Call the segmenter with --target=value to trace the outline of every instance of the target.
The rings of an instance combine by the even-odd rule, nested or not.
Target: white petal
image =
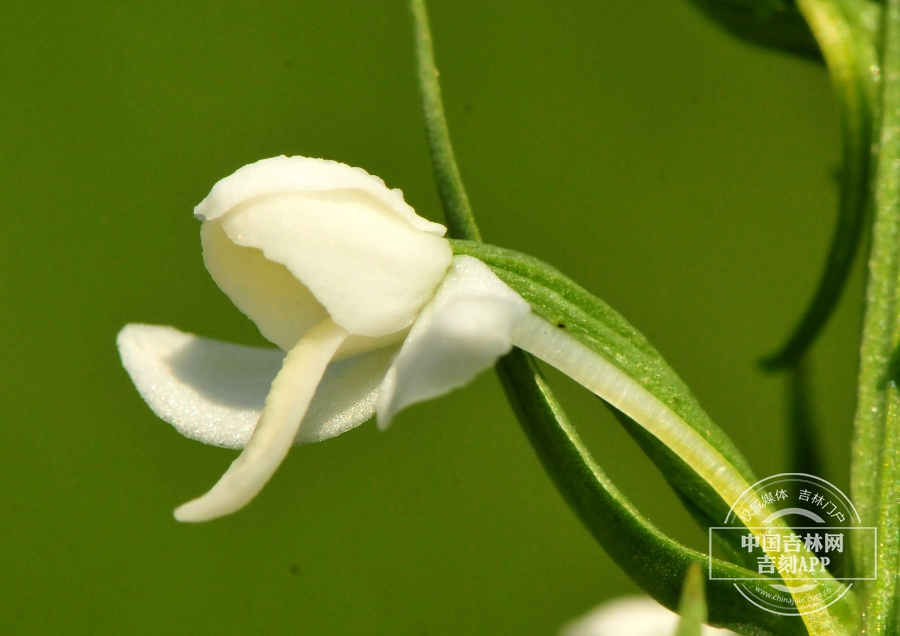
[[[286,193],[256,198],[231,210],[221,218],[222,226],[230,239],[239,245],[261,249],[267,259],[282,264],[309,289],[327,310],[333,321],[353,334],[374,337],[384,336],[407,328],[430,299],[450,264],[452,251],[447,241],[420,230],[386,208],[379,200],[363,190],[342,190],[326,192]],[[244,310],[252,315],[255,310]]]
[[[506,285],[482,262],[470,256],[457,256],[433,300],[419,316],[380,389],[378,408],[379,427],[385,427],[399,410],[409,405],[439,396],[464,385],[510,350],[513,331],[518,322],[531,311],[528,303]]]
[[[272,382],[282,365],[284,353],[278,350],[240,346],[197,337],[166,326],[129,324],[120,331],[117,341],[123,364],[142,397],[159,417],[175,426],[183,435],[205,443],[228,448],[242,448],[250,436],[264,404]]]
[[[188,522],[206,521],[229,514],[241,508],[254,498],[274,473],[289,451],[319,383],[331,358],[348,334],[344,329],[327,320],[311,329],[287,355],[281,369],[273,382],[263,411],[250,440],[241,454],[208,493],[179,507],[175,512],[176,520]]]
[[[644,597],[626,597],[604,603],[586,615],[564,626],[559,636],[672,636],[677,628],[679,616],[651,599]],[[704,626],[702,632],[703,636],[735,636],[731,631]]]
[[[328,313],[308,289],[283,265],[267,259],[260,250],[238,245],[231,241],[218,220],[203,223],[201,230],[204,263],[216,283],[229,297],[236,306],[256,324],[263,336],[285,351],[290,350],[308,329],[328,317]]]
[[[296,156],[292,157],[280,156],[261,160],[245,166],[215,184],[208,196],[195,209],[195,215],[202,220],[211,220],[219,217],[235,206],[257,196],[282,192],[315,192],[350,189],[363,191],[376,198],[391,211],[418,229],[442,237],[446,231],[445,226],[422,219],[404,200],[400,189],[388,189],[380,178],[369,174],[364,170],[334,161]]]
[[[281,368],[285,354],[277,350],[243,346],[202,338],[164,326],[130,324],[120,332],[117,341],[124,365],[142,397],[159,417],[170,423],[183,435],[207,444],[241,450],[250,438],[263,407],[272,382]],[[340,361],[330,363],[295,439],[295,444],[322,441],[358,426],[374,415],[378,388],[399,347],[388,347]]]

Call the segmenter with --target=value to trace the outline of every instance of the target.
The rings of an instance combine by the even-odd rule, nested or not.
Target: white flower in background
[[[400,409],[463,386],[516,345],[548,362],[666,440],[671,437],[683,445],[699,436],[641,385],[591,349],[531,311],[530,306],[480,261],[470,256],[453,256],[444,227],[420,218],[397,191],[362,170],[331,161],[298,157],[278,157],[247,165],[218,183],[194,211],[200,220],[204,262],[216,283],[281,351],[241,346],[205,339],[164,326],[130,324],[121,331],[117,340],[122,360],[138,391],[155,413],[186,436],[213,445],[244,450],[208,494],[177,508],[175,515],[180,521],[203,521],[229,514],[248,504],[270,478],[293,445],[320,441],[347,431],[376,414],[383,429]]]
[[[204,339],[169,327],[129,324],[117,336],[123,363],[139,391],[152,409],[186,436],[217,446],[244,449],[218,483],[205,495],[178,508],[175,515],[181,521],[203,521],[231,513],[247,504],[264,486],[293,445],[323,440],[351,429],[377,413],[382,428],[402,408],[461,387],[511,348],[513,329],[531,308],[476,258],[453,255],[442,226],[419,217],[396,190],[389,190],[378,177],[336,162],[300,157],[277,157],[248,165],[216,184],[194,213],[202,221],[201,236],[205,264],[217,284],[281,351],[240,346]]]
[[[644,597],[627,597],[605,602],[584,616],[564,626],[558,636],[673,636],[678,626],[679,616],[650,598]],[[702,636],[736,636],[732,631],[705,626],[702,630]]]

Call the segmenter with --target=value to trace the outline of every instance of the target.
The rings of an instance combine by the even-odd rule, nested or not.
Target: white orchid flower
[[[389,190],[379,178],[340,163],[301,157],[277,157],[248,165],[216,184],[194,213],[202,221],[201,236],[205,264],[218,285],[281,351],[240,346],[205,339],[167,327],[133,324],[120,331],[118,343],[123,363],[143,398],[157,414],[187,436],[209,444],[244,450],[209,493],[176,509],[176,517],[183,521],[202,521],[228,514],[244,506],[260,491],[293,445],[328,439],[360,424],[376,413],[383,428],[401,408],[462,386],[510,349],[513,328],[530,307],[478,260],[467,256],[453,257],[443,226],[422,219],[404,201],[400,190]]]
[[[558,636],[673,636],[676,632],[680,616],[647,597],[624,597],[603,603],[587,614],[564,626]],[[702,636],[736,636],[732,631],[703,625]]]
[[[655,397],[605,358],[531,311],[529,304],[475,257],[453,254],[443,226],[420,218],[397,191],[361,169],[330,161],[300,157],[275,157],[246,166],[216,184],[194,211],[200,221],[204,261],[215,282],[281,351],[216,342],[164,326],[130,324],[121,331],[117,340],[122,360],[137,389],[155,413],[187,437],[222,447],[244,450],[208,494],[179,507],[174,514],[181,521],[203,521],[229,514],[246,505],[273,475],[292,445],[320,441],[345,432],[376,415],[382,429],[401,408],[438,396],[466,384],[516,345],[550,363],[645,426],[686,458],[690,452],[702,458],[694,463],[715,465],[716,451]]]

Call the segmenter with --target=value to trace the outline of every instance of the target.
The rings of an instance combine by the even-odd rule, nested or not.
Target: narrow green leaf
[[[532,257],[498,247],[461,241],[452,241],[455,253],[475,256],[487,264],[498,276],[531,304],[535,312],[594,350],[640,384],[711,444],[737,471],[749,485],[757,481],[747,462],[724,432],[712,422],[687,387],[646,339],[617,312],[550,266]],[[635,435],[676,490],[691,501],[711,519],[725,519],[732,503],[723,501],[714,488],[656,438],[642,430]]]
[[[696,507],[694,516],[708,529],[710,520],[724,520],[737,495],[726,500],[726,494],[741,493],[756,481],[745,461],[728,437],[709,418],[685,385],[640,333],[611,308],[550,266],[532,257],[493,246],[465,241],[451,241],[454,253],[475,256],[491,267],[498,276],[530,303],[534,312],[559,329],[564,330],[632,380],[680,419],[680,428],[668,441],[657,438],[646,430],[647,423],[632,427],[632,432],[678,493]],[[849,592],[826,610],[812,614],[817,622],[828,625],[839,619],[849,629],[856,621],[857,607],[854,595]],[[671,450],[688,438],[695,438],[712,448],[715,465],[689,464],[685,458],[692,454],[677,454]],[[836,584],[826,573],[818,582],[829,587]],[[835,633],[843,633],[839,625],[834,625]]]
[[[701,636],[702,628],[707,619],[707,610],[705,598],[703,577],[699,566],[693,565],[689,569],[685,580],[678,611],[681,617],[675,636]]]
[[[806,19],[824,55],[840,110],[843,146],[838,217],[825,267],[818,288],[793,333],[780,350],[760,362],[767,370],[778,370],[796,365],[816,340],[832,314],[844,289],[861,243],[867,215],[871,157],[871,140],[876,92],[877,64],[873,23],[877,24],[878,8],[862,0],[797,0],[797,7]]]
[[[566,417],[530,356],[517,349],[498,361],[498,372],[510,403],[544,467],[560,492],[591,533],[618,565],[654,599],[673,610],[677,608],[682,583],[688,568],[694,565],[707,569],[707,556],[685,548],[662,533],[639,513],[614,485],[592,458]],[[711,622],[739,632],[758,635],[775,634],[790,636],[807,634],[802,621],[796,617],[787,617],[760,610],[745,600],[730,581],[711,580],[708,591]],[[712,559],[713,577],[759,576],[723,561]]]
[[[430,30],[424,0],[410,0],[416,36],[416,47],[419,75],[428,140],[442,204],[446,216],[451,237],[480,241],[480,236],[471,211],[451,146],[441,98],[437,71],[434,61]],[[516,397],[522,401],[517,411],[523,424],[530,416],[540,415],[542,406],[554,414],[553,423],[560,424],[555,416],[562,416],[562,412],[552,400],[552,396],[542,393],[534,383],[535,377],[533,373],[529,384],[527,374],[516,379],[513,372],[517,366],[521,369],[526,368],[521,365],[511,364],[504,383],[511,401],[516,406]],[[709,427],[704,433],[695,429],[693,435],[699,445],[714,449],[716,458],[715,465],[736,475],[731,486],[740,485],[750,473],[745,461],[740,467],[719,449],[730,445],[732,459],[739,459],[738,453],[723,435],[718,446],[707,438],[716,432],[721,433],[709,421]],[[554,441],[532,437],[532,442],[552,476],[564,473],[570,468],[579,469],[578,461],[569,466],[549,461],[553,452],[541,444]],[[642,337],[613,311],[606,307],[612,317],[618,317],[619,321],[611,333],[607,330],[606,335],[614,334],[616,327],[622,331],[621,335],[633,345],[640,344]],[[764,636],[769,632],[753,625],[737,622],[731,627],[737,631]],[[684,392],[688,392],[672,372],[670,377],[666,377],[657,387],[663,394],[673,378]],[[803,625],[800,621],[785,619],[793,628],[788,632],[777,631],[773,633],[804,633]],[[660,361],[664,368],[669,369],[655,351],[644,341],[646,352],[651,359]],[[722,567],[736,568],[728,563],[717,562],[712,565],[713,572],[723,572]],[[676,564],[673,553],[669,561],[662,561],[669,570]],[[724,593],[733,597],[736,590],[733,586],[726,586]],[[763,620],[758,624],[767,624],[773,615],[763,612]],[[722,608],[733,608],[734,604],[723,598]],[[557,487],[568,496],[561,481],[557,480]],[[465,241],[471,246],[479,247],[479,243]],[[670,411],[676,412],[671,404],[665,404]],[[715,502],[715,497],[710,497],[707,504]],[[594,298],[585,293],[584,299],[589,300]],[[577,307],[570,302],[566,309]],[[562,285],[571,291],[572,285]],[[588,328],[581,336],[590,333]],[[661,577],[656,577],[658,586]],[[740,476],[735,470],[742,470]],[[584,308],[576,308],[582,313]],[[690,498],[696,502],[697,496]]]

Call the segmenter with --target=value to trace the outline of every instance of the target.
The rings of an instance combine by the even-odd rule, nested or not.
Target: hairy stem
[[[873,546],[861,542],[854,546],[855,561],[861,571],[871,571],[873,564],[878,566],[878,578],[866,590],[863,632],[869,636],[895,634],[897,629],[897,575],[900,532],[898,513],[900,464],[898,435],[900,431],[900,392],[897,385],[898,308],[898,275],[900,271],[900,124],[900,0],[886,0],[883,22],[883,47],[881,57],[883,80],[879,144],[874,194],[875,216],[861,351],[858,399],[851,473],[852,491],[864,525],[878,527],[877,563],[873,563]]]

